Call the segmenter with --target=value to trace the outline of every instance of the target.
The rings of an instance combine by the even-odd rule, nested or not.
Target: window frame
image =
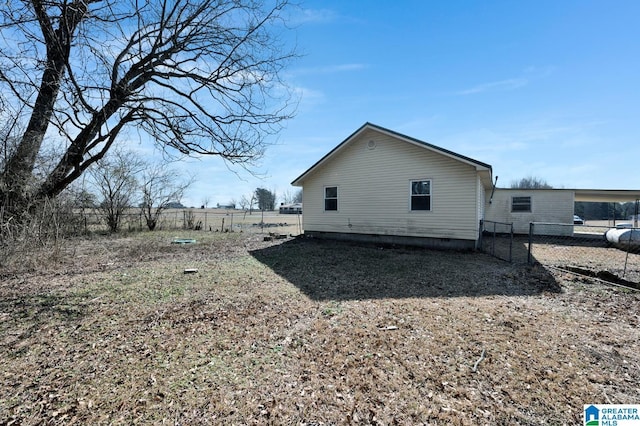
[[[511,213],[531,213],[533,205],[532,198],[531,196],[511,196]],[[528,199],[528,202],[521,201],[524,199]],[[516,199],[520,199],[519,202],[516,202]],[[518,209],[513,207],[518,206]],[[528,205],[528,210],[527,208]]]
[[[324,211],[327,212],[331,212],[338,211],[338,203],[339,193],[338,186],[336,185],[328,185],[323,187],[324,205]],[[335,188],[335,197],[327,197],[327,190],[334,188]],[[335,208],[331,209],[327,209],[327,201],[335,201]]]
[[[411,179],[409,182],[409,212],[429,212],[433,211],[433,179],[427,178],[423,178],[421,179]],[[414,194],[413,191],[415,183],[422,183],[424,182],[428,182],[428,194]],[[423,198],[428,198],[428,209],[418,208],[414,208],[414,202],[413,204],[414,197]]]

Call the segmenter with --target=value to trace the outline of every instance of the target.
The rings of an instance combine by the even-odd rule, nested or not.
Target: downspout
[[[479,227],[479,237],[477,241],[476,242],[476,248],[480,248],[481,250],[482,244],[482,235],[484,227],[484,221],[486,218],[486,212],[484,207],[483,205],[482,219],[480,220]],[[498,179],[498,176],[495,177],[495,182],[493,183],[492,190],[488,203],[491,204],[496,187]]]
[[[495,181],[492,188],[492,192],[490,196],[489,203],[490,204],[492,203],[492,199],[494,194],[495,189],[496,189],[498,178],[498,176],[496,176],[495,179]]]

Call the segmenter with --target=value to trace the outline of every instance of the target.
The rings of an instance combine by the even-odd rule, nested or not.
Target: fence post
[[[478,247],[481,251],[482,250],[483,242],[483,237],[484,221],[482,218],[480,221],[479,228],[479,232]]]
[[[513,241],[513,223],[511,223],[510,228],[510,235],[509,254],[509,262],[511,262],[513,261],[512,257]]]
[[[627,248],[624,265],[622,277],[624,278],[626,275],[627,266],[628,262],[629,254],[631,250],[631,240],[633,235],[634,229],[632,228],[629,232],[629,239],[628,243]]]
[[[495,251],[496,233],[496,224],[494,221],[493,226],[493,234],[492,243],[491,254],[494,255],[495,255]]]
[[[533,240],[534,224],[533,222],[530,222],[529,228],[528,249],[528,264],[532,265],[532,244]]]

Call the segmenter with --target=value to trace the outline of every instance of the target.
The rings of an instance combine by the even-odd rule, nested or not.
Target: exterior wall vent
[[[376,144],[375,140],[369,140],[367,144],[367,148],[371,150],[375,149],[376,145]]]

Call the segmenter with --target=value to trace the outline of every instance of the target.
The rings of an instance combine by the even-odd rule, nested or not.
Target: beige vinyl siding
[[[477,240],[478,206],[477,173],[474,167],[427,149],[372,131],[367,131],[344,147],[326,163],[317,167],[303,182],[304,212],[304,231],[335,232],[464,239]],[[410,211],[410,181],[431,179],[431,211]],[[323,191],[326,186],[338,186],[338,211],[325,212]],[[375,145],[372,150],[369,145],[371,140]]]
[[[540,222],[573,224],[574,202],[574,192],[570,190],[512,189],[496,189],[494,193],[492,203],[487,206],[486,219],[491,221],[513,223],[514,227],[514,232],[522,234],[529,233],[529,222]],[[531,212],[512,212],[512,197],[531,197]],[[572,232],[572,228],[567,228],[568,233]]]
[[[485,215],[485,189],[479,176],[478,175],[477,182],[477,195],[478,199],[477,206],[477,211],[476,224],[477,222],[479,227],[480,220],[483,220]]]

